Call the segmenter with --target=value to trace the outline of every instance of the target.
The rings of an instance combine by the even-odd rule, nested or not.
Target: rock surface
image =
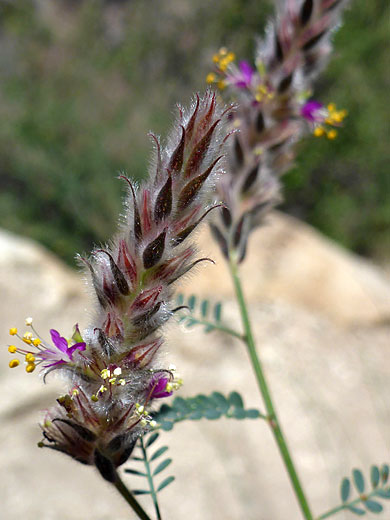
[[[314,511],[318,514],[338,503],[339,480],[354,467],[360,467],[368,473],[370,463],[388,462],[390,411],[388,397],[390,384],[389,341],[389,284],[379,270],[331,243],[306,226],[277,214],[267,228],[256,233],[252,241],[249,257],[243,271],[258,346],[290,446]],[[177,481],[161,493],[161,508],[165,519],[218,520],[300,520],[300,514],[268,427],[263,421],[184,422],[162,437],[174,462],[162,475],[174,474]],[[79,465],[61,454],[35,448],[40,436],[37,420],[42,409],[51,405],[61,389],[61,380],[53,380],[45,387],[35,374],[27,375],[22,369],[8,370],[9,354],[4,347],[0,352],[0,441],[3,448],[0,463],[1,487],[0,492],[1,518],[5,520],[55,520],[125,520],[133,517],[122,500],[91,468]],[[44,334],[51,326],[67,333],[74,323],[87,324],[89,299],[80,277],[35,243],[0,232],[0,280],[2,324],[1,344],[9,345],[8,327],[22,325],[25,317],[32,314],[36,328]],[[185,332],[173,319],[167,327],[166,358],[177,365],[185,380],[181,396],[237,389],[242,393],[248,407],[259,407],[258,393],[243,346],[236,340],[214,332],[206,336],[198,327]],[[240,325],[227,276],[221,261],[216,266],[203,267],[186,282],[186,290],[204,296],[225,299],[224,318],[229,325],[239,329]],[[215,258],[205,229],[200,236],[203,252]],[[126,482],[140,488],[140,480],[126,478]],[[353,516],[340,513],[338,519],[347,520]],[[146,497],[143,502],[153,516],[149,501]]]

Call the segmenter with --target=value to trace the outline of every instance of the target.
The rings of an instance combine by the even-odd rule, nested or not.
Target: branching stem
[[[229,266],[241,315],[242,322],[245,334],[244,338],[258,385],[269,417],[268,423],[274,436],[298,501],[305,520],[314,520],[298,476],[296,471],[287,445],[276,413],[260,360],[257,354],[250,321],[239,275],[237,258],[235,253],[231,251],[229,263]]]
[[[143,455],[143,458],[147,475],[147,477],[152,498],[157,516],[157,520],[162,520],[162,519],[158,503],[157,494],[154,487],[153,477],[147,455],[147,453],[142,436],[140,439],[140,443]]]
[[[127,487],[125,485],[121,479],[118,473],[116,473],[116,481],[114,482],[114,486],[130,506],[137,515],[139,519],[144,520],[151,520],[151,519],[144,510]]]

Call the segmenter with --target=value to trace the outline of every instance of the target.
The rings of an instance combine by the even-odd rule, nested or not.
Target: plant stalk
[[[147,478],[149,485],[157,517],[157,520],[162,520],[161,514],[159,508],[156,491],[155,491],[152,473],[151,474],[151,469],[149,463],[146,450],[144,444],[142,436],[140,439],[141,447],[143,454],[145,467],[147,472]]]
[[[247,307],[244,296],[239,275],[237,259],[235,252],[231,252],[229,260],[229,266],[241,315],[242,322],[245,333],[244,341],[247,346],[247,348],[255,375],[268,415],[268,423],[270,426],[278,447],[303,515],[306,520],[313,520],[313,517],[295,468],[287,445],[276,413],[260,360],[257,354]]]
[[[118,473],[116,471],[116,481],[113,483],[115,487],[137,515],[138,518],[142,520],[151,520],[151,519],[144,510],[127,487],[125,485],[121,479]]]

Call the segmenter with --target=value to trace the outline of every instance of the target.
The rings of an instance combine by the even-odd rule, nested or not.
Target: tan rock
[[[251,314],[259,350],[295,460],[315,513],[319,514],[339,502],[338,491],[340,479],[357,465],[368,473],[370,464],[388,461],[388,434],[390,423],[390,410],[387,397],[390,366],[388,362],[389,326],[347,329],[317,312],[310,312],[301,301],[297,307],[290,303],[255,301],[255,285],[262,263],[245,283],[251,299]],[[163,434],[162,442],[170,447],[169,454],[175,462],[161,475],[175,474],[177,480],[161,493],[161,506],[164,519],[222,520],[301,520],[300,514],[268,427],[263,421],[237,421],[224,419],[219,421],[188,422],[177,425],[172,432]],[[59,379],[44,386],[35,373],[29,376],[21,369],[8,370],[9,355],[5,348],[0,351],[0,439],[2,450],[0,461],[0,518],[7,520],[90,520],[122,520],[133,518],[126,505],[92,468],[83,466],[60,454],[35,447],[40,435],[37,423],[41,410],[51,405],[63,386]],[[38,328],[43,333],[53,326],[66,333],[76,321],[86,324],[88,300],[79,276],[35,243],[4,233],[0,233],[0,311],[4,319],[0,339],[2,345],[9,344],[8,328],[12,325],[21,326],[26,315],[33,315]],[[260,407],[257,388],[243,346],[238,341],[215,332],[205,335],[199,327],[185,332],[173,319],[167,327],[166,358],[177,365],[186,382],[180,394],[186,396],[218,390],[226,393],[235,388],[242,393],[248,407]],[[240,328],[235,302],[231,300],[229,290],[218,286],[219,269],[204,268],[200,278],[191,278],[186,287],[200,293],[226,295],[223,316],[230,327]],[[132,487],[142,487],[139,477],[125,478]],[[140,499],[153,517],[153,509],[147,496]],[[342,253],[345,268],[354,269],[347,261],[349,255]],[[326,251],[325,243],[318,237],[319,249]],[[316,242],[315,234],[304,228],[304,232]],[[339,520],[349,520],[349,515],[340,513]],[[352,256],[351,265],[361,265]],[[286,261],[275,271],[281,273]],[[311,274],[316,270],[307,262]],[[256,248],[257,235],[251,249]]]
[[[325,237],[303,222],[275,211],[269,218],[267,225],[255,231],[250,239],[248,255],[241,269],[248,300],[254,302],[282,301],[318,312],[343,325],[387,323],[390,319],[390,286],[389,277],[372,263],[349,252]],[[233,297],[233,291],[226,265],[210,235],[205,226],[198,236],[202,252],[216,261],[217,268],[205,263],[189,280],[185,285],[184,292],[217,297]]]

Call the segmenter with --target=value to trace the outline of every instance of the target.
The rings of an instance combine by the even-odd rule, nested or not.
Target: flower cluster
[[[247,61],[236,62],[235,55],[224,47],[213,57],[214,69],[206,78],[208,83],[216,86],[238,103],[238,108],[230,118],[231,129],[236,132],[230,144],[227,173],[217,185],[218,195],[225,205],[211,226],[213,235],[227,258],[233,251],[241,262],[245,257],[249,232],[263,222],[265,214],[281,200],[279,179],[291,166],[295,155],[294,144],[310,130],[318,137],[325,136],[332,141],[337,135],[337,127],[341,126],[346,114],[346,110],[337,110],[333,102],[326,107],[311,97],[313,81],[324,66],[332,48],[330,41],[332,31],[339,22],[341,10],[345,6],[346,0],[282,0],[276,21],[268,26],[265,39],[259,43],[254,67]]]
[[[149,412],[153,400],[167,397],[183,383],[172,366],[165,368],[158,355],[163,339],[159,330],[172,314],[171,301],[174,283],[199,262],[195,246],[188,237],[209,212],[220,205],[207,205],[206,194],[212,190],[222,167],[227,130],[224,122],[230,109],[224,112],[219,108],[214,95],[209,92],[202,98],[197,96],[190,111],[179,108],[179,117],[166,147],[162,147],[158,138],[152,135],[155,146],[155,155],[148,182],[138,188],[127,178],[123,176],[128,188],[125,211],[118,234],[107,247],[94,250],[90,258],[80,258],[96,298],[96,311],[92,324],[81,333],[77,325],[71,338],[66,340],[54,328],[50,331],[51,343],[43,340],[34,329],[30,317],[25,324],[32,330],[20,336],[15,328],[10,329],[11,336],[18,338],[22,346],[9,345],[9,351],[24,356],[27,372],[31,372],[39,365],[45,377],[51,372],[61,372],[71,383],[69,392],[59,398],[55,407],[47,413],[42,425],[43,439],[39,445],[61,451],[86,464],[94,464],[106,480],[115,481],[115,468],[127,460],[138,437],[156,426]],[[20,364],[17,358],[10,362],[11,369]]]

